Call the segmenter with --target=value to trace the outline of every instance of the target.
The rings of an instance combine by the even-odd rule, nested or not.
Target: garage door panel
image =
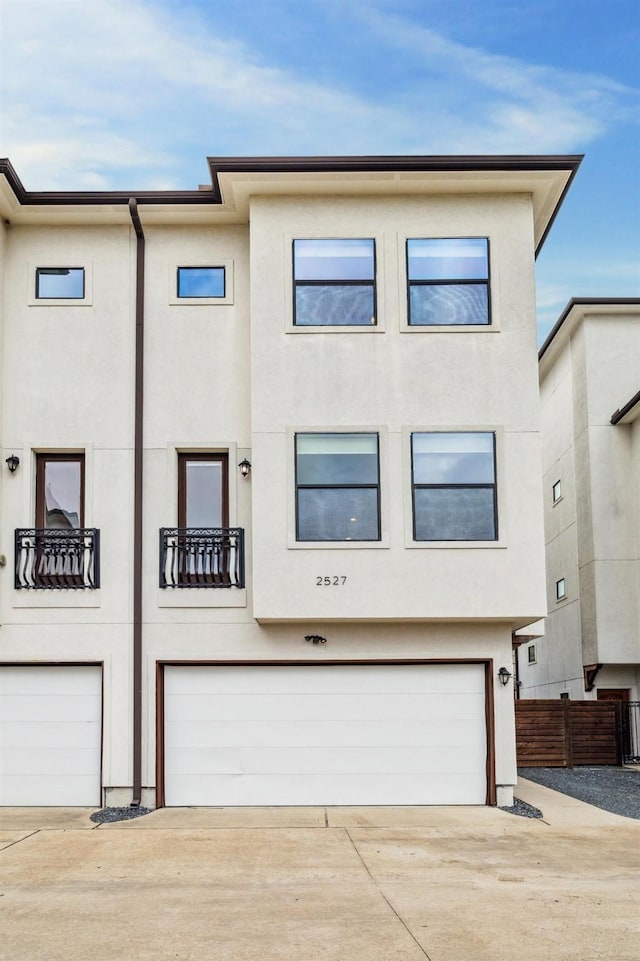
[[[55,694],[59,697],[78,695],[86,695],[88,689],[98,694],[101,688],[101,673],[98,665],[35,665],[6,666],[0,669],[0,695],[12,695],[16,694],[48,697],[52,694],[52,678],[55,674]]]
[[[87,776],[73,776],[57,777],[55,791],[51,786],[51,779],[49,775],[7,775],[0,783],[0,806],[99,806],[100,800],[96,796],[95,775]]]
[[[37,771],[39,775],[58,775],[62,777],[70,775],[91,775],[95,770],[95,747],[85,749],[68,749],[32,748],[28,749],[16,748],[3,751],[3,774],[27,776]]]
[[[209,696],[168,695],[167,706],[169,715],[196,722],[208,721],[215,722],[232,718],[254,721],[274,720],[296,722],[303,719],[352,721],[357,719],[372,722],[401,719],[407,722],[421,723],[433,719],[435,713],[439,716],[446,715],[450,707],[452,694],[430,694],[426,692],[398,694],[364,694],[356,692],[341,694],[309,694],[275,692],[246,695],[217,694]],[[462,697],[459,706],[461,717],[477,719],[477,705],[485,699],[477,694]]]
[[[249,721],[217,721],[213,724],[195,724],[187,721],[173,722],[167,726],[165,744],[167,751],[194,748],[244,747],[252,745],[258,748],[275,747],[285,748],[307,747],[311,745],[339,748],[344,746],[361,747],[384,747],[400,745],[425,749],[441,745],[443,740],[443,731],[431,721],[408,725],[405,720],[389,719],[381,726],[373,726],[367,721],[350,721],[347,727],[343,721],[327,720],[321,722],[309,720],[292,722],[270,720],[259,726]],[[455,735],[458,745],[472,744],[478,748],[484,748],[485,740],[484,730],[475,719],[461,721],[456,727]]]
[[[33,748],[44,748],[55,749],[64,744],[66,753],[69,749],[82,748],[95,749],[96,741],[96,733],[94,723],[89,721],[80,721],[76,723],[53,721],[46,724],[26,722],[5,722],[2,726],[1,740],[3,748],[19,748],[26,750]]]
[[[440,694],[445,683],[448,692],[464,694],[484,694],[483,670],[476,664],[432,664],[427,673],[419,671],[407,674],[399,664],[397,673],[380,670],[380,665],[346,664],[322,665],[321,671],[300,665],[286,665],[287,676],[283,677],[281,666],[261,666],[255,671],[245,666],[229,665],[216,669],[216,673],[210,674],[206,668],[199,672],[184,666],[166,673],[165,689],[168,694],[183,695],[190,697],[220,695],[253,695],[261,692],[288,695],[294,690],[302,694],[399,694],[421,693]]]
[[[89,695],[34,695],[30,693],[26,695],[17,693],[4,695],[0,700],[0,722],[9,722],[13,721],[30,723],[39,719],[46,720],[47,725],[53,718],[59,722],[79,723],[95,721],[95,708],[97,694],[93,693]]]
[[[210,750],[189,748],[167,753],[170,771],[175,775],[194,774],[205,769],[212,774],[242,775],[246,772],[252,775],[307,775],[312,774],[333,775],[377,775],[382,776],[402,773],[431,774],[458,772],[462,770],[477,771],[478,748],[466,746],[439,745],[428,752],[417,752],[412,747],[344,747],[339,751],[326,747],[307,747],[289,748],[285,751],[279,748],[259,748],[251,747]]]
[[[165,672],[165,799],[169,805],[353,804],[427,804],[484,803],[486,794],[486,733],[483,665],[351,665],[166,667]]]
[[[182,776],[174,781],[172,777],[167,780],[167,795],[175,806],[193,806],[316,805],[320,804],[341,805],[430,805],[485,804],[485,791],[479,787],[477,779],[473,774],[449,774],[444,782],[438,775],[418,784],[415,775],[394,776],[393,782],[381,783],[378,775],[344,776],[332,776],[328,783],[326,776],[310,775],[302,778],[298,775],[247,775],[234,777],[210,775],[202,776]],[[331,800],[324,802],[318,799],[330,794]]]

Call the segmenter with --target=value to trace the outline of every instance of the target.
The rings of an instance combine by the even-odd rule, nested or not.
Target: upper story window
[[[412,458],[414,537],[415,541],[489,541],[497,539],[497,511],[495,453],[495,434],[488,432],[427,432],[412,434]]]
[[[563,495],[562,492],[562,483],[560,479],[553,484],[552,489],[552,495],[553,503],[555,503],[561,499]]]
[[[83,267],[36,267],[35,299],[50,299],[81,300],[85,298],[85,272]]]
[[[536,663],[536,648],[534,644],[528,646],[527,651],[528,659],[528,663],[531,664]]]
[[[489,255],[487,238],[407,239],[408,321],[410,326],[453,326],[490,325],[489,296]]]
[[[296,540],[303,541],[380,541],[379,437],[377,433],[302,433],[296,435]]]
[[[178,527],[182,529],[191,528],[226,528],[228,524],[228,454],[188,453],[179,453],[178,458]]]
[[[375,255],[375,244],[373,239],[302,239],[293,241],[294,309],[294,326],[370,326],[376,324]]]
[[[556,581],[556,600],[558,601],[566,599],[567,595],[566,581],[565,578],[561,578]]]
[[[36,469],[36,528],[50,530],[75,530],[84,527],[84,471],[85,461],[84,454],[38,454]]]
[[[225,266],[193,266],[191,267],[177,267],[177,298],[225,298],[226,294]]]

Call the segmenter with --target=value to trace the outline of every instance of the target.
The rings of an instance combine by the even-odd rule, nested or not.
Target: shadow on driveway
[[[640,770],[609,766],[582,766],[571,769],[561,768],[524,767],[518,769],[519,776],[612,813],[640,820]]]

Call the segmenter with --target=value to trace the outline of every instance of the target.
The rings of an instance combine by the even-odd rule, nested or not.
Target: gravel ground
[[[538,808],[519,799],[515,798],[513,806],[505,806],[500,808],[500,810],[516,815],[528,818],[542,818],[543,814]]]
[[[612,813],[640,820],[640,770],[608,766],[582,766],[571,769],[561,768],[519,768],[518,772],[522,777],[590,804]]]
[[[106,807],[90,815],[90,820],[99,823],[106,823],[132,819],[150,813],[151,809],[143,807]]]

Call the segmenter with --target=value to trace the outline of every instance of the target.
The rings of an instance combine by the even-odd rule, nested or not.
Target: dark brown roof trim
[[[207,158],[211,173],[214,193],[221,203],[218,179],[219,173],[236,172],[256,173],[273,172],[308,173],[313,172],[424,172],[433,171],[455,172],[466,171],[549,171],[570,169],[571,173],[558,203],[535,252],[537,256],[556,217],[580,165],[584,155],[488,155],[396,156],[375,155],[369,156],[263,157]]]
[[[572,298],[568,303],[558,320],[548,335],[539,351],[538,357],[540,361],[544,354],[551,344],[553,340],[571,311],[576,306],[607,306],[636,305],[640,308],[640,298]]]
[[[26,191],[9,160],[0,158],[0,173],[5,175],[21,205],[60,205],[127,204],[133,193],[139,204],[165,203],[200,204],[219,204],[223,202],[218,177],[221,173],[260,173],[277,172],[300,173],[335,172],[410,172],[533,171],[571,170],[571,175],[545,235],[552,223],[568,188],[582,160],[582,155],[534,155],[394,156],[381,156],[238,157],[225,158],[213,157],[207,158],[212,180],[212,189],[184,191]]]
[[[147,191],[27,191],[17,175],[10,161],[5,158],[0,158],[0,173],[5,175],[16,197],[22,206],[43,205],[116,205],[120,204],[128,206],[133,194],[138,204],[205,204],[220,203],[210,189],[189,191],[167,190]]]
[[[640,403],[640,389],[622,408],[615,411],[611,418],[610,423],[614,425],[618,424],[634,407]]]

